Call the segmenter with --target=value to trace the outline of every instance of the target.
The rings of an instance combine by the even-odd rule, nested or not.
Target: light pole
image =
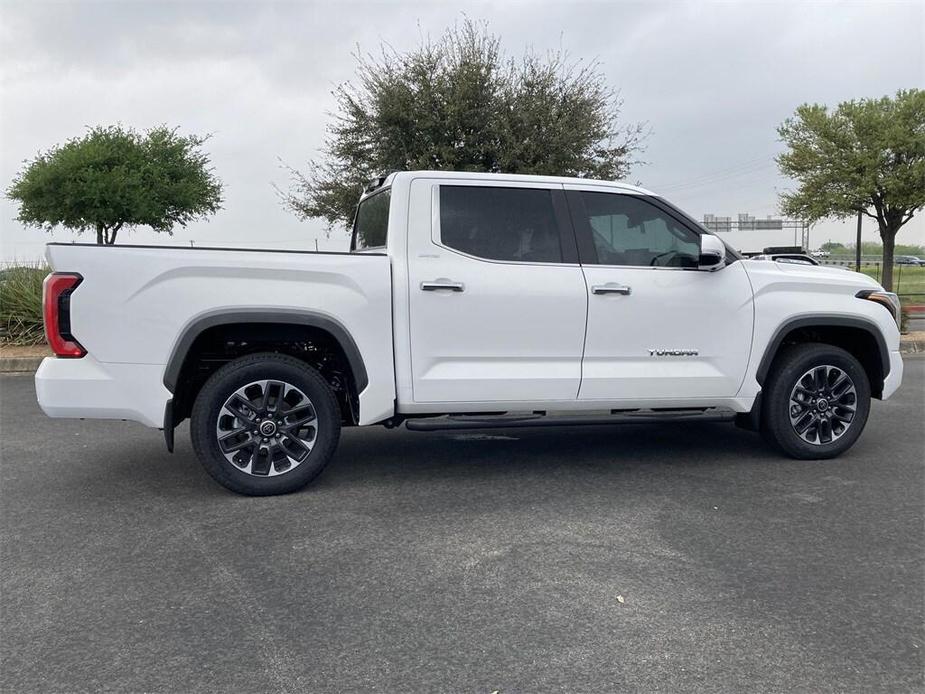
[[[861,272],[861,248],[862,226],[862,212],[859,209],[857,219],[856,251],[856,271]]]

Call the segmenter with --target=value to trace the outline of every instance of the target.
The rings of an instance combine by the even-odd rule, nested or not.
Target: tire
[[[295,358],[274,353],[260,353],[239,358],[223,366],[210,377],[197,396],[191,415],[190,431],[193,448],[206,471],[223,486],[240,494],[258,496],[284,494],[299,490],[320,475],[332,458],[339,439],[341,416],[333,391],[317,371]]]
[[[789,347],[777,357],[765,385],[762,407],[761,430],[765,439],[791,457],[804,460],[833,458],[848,450],[862,433],[870,410],[870,384],[864,369],[855,357],[843,349],[828,344],[808,343]]]

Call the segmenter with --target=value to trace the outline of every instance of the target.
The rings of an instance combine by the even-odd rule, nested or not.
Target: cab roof
[[[397,180],[424,177],[438,179],[446,179],[499,182],[512,182],[527,183],[532,182],[548,184],[577,184],[607,187],[623,191],[646,195],[656,195],[647,189],[621,182],[572,177],[493,173],[483,172],[464,172],[433,170],[418,170],[394,172],[375,181],[378,185],[369,188],[363,193],[365,197],[382,188],[390,186]]]

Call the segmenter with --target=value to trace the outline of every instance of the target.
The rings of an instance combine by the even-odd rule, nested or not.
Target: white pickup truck
[[[373,182],[358,204],[350,253],[331,253],[140,246],[49,244],[46,255],[53,270],[44,289],[46,332],[55,356],[45,359],[35,377],[39,405],[51,417],[129,419],[162,430],[172,450],[174,428],[188,417],[194,450],[212,477],[235,492],[262,495],[296,491],[317,476],[333,456],[342,426],[386,425],[422,430],[633,422],[682,416],[724,417],[762,433],[783,452],[801,459],[830,458],[847,450],[862,433],[872,398],[886,399],[899,387],[903,368],[899,352],[899,301],[866,276],[837,269],[743,259],[690,217],[651,192],[619,183],[564,178],[421,171],[396,173]]]

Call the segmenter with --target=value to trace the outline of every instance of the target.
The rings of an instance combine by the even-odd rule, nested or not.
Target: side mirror
[[[726,250],[724,243],[716,236],[709,234],[704,234],[700,236],[701,248],[698,263],[698,269],[705,271],[715,271],[720,269],[725,266]]]

